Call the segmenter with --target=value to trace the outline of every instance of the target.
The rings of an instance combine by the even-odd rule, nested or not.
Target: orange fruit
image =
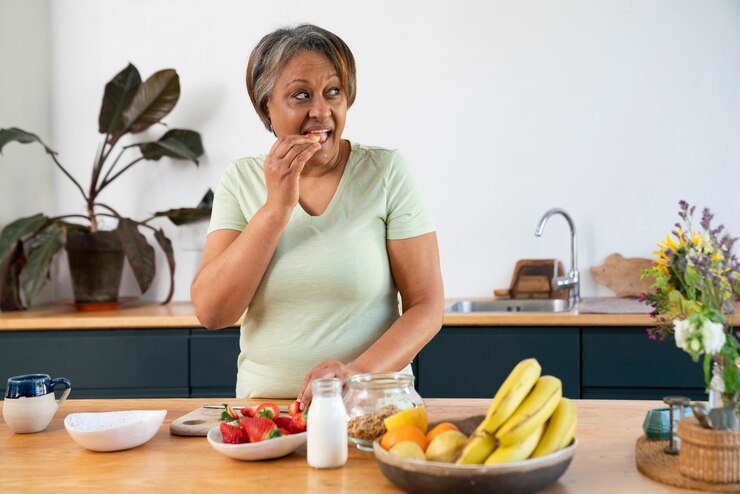
[[[384,424],[387,430],[389,431],[403,424],[407,424],[412,425],[420,429],[423,434],[426,434],[428,426],[427,414],[424,405],[420,405],[418,406],[400,411],[384,419]]]
[[[401,442],[410,441],[418,444],[422,451],[426,449],[428,443],[425,434],[415,426],[408,424],[402,424],[386,432],[381,439],[381,446],[387,450],[389,450],[395,445]]]
[[[459,430],[457,426],[449,422],[442,422],[437,425],[428,432],[426,436],[427,442],[429,443],[442,432],[450,430]]]

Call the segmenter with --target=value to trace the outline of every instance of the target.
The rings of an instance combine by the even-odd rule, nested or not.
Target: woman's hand
[[[304,410],[310,404],[312,397],[311,388],[311,384],[314,379],[331,378],[339,378],[345,387],[348,379],[353,375],[363,373],[360,369],[354,368],[339,361],[333,360],[325,360],[310,370],[306,376],[301,390],[298,394],[297,400],[301,405],[301,410]]]
[[[289,215],[295,207],[299,199],[299,181],[301,172],[308,161],[322,146],[313,139],[298,135],[289,135],[278,139],[273,145],[265,160],[264,169],[267,191],[267,197],[266,206],[271,209]]]

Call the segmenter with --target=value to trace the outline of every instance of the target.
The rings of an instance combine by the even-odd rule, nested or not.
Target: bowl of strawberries
[[[297,402],[290,406],[289,415],[281,414],[278,406],[273,403],[262,403],[255,407],[244,407],[239,414],[227,404],[224,408],[219,425],[208,432],[207,439],[210,445],[218,452],[235,459],[251,461],[279,458],[290,454],[306,443],[307,438],[305,416],[298,410]]]

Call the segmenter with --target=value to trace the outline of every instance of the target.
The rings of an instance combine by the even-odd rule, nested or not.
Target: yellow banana
[[[519,461],[528,459],[537,446],[542,436],[546,425],[542,424],[536,428],[533,432],[522,441],[508,446],[500,446],[496,448],[486,460],[485,465],[502,463]]]
[[[577,419],[572,422],[571,426],[563,438],[563,440],[560,445],[558,449],[562,449],[570,445],[575,436],[577,421]]]
[[[495,440],[493,435],[483,431],[475,431],[455,459],[455,464],[482,464],[495,448]]]
[[[562,398],[556,409],[547,423],[545,431],[538,445],[532,454],[532,458],[546,455],[559,450],[572,440],[575,431],[576,419],[576,408],[574,402],[567,398]]]
[[[491,453],[496,445],[492,434],[513,414],[532,389],[540,376],[541,366],[533,357],[519,362],[509,374],[494,396],[485,417],[478,426],[466,445],[456,458],[456,464],[481,464]]]
[[[544,424],[554,412],[562,396],[562,385],[560,380],[553,376],[541,376],[532,390],[516,411],[499,429],[495,435],[497,446],[510,446],[523,441],[538,427]]]
[[[493,398],[487,412],[486,416],[476,430],[494,433],[512,416],[534,386],[541,374],[541,366],[535,358],[530,358],[521,361],[517,364],[500,387]]]

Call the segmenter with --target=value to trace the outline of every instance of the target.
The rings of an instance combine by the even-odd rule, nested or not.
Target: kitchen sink
[[[566,312],[570,310],[569,301],[560,299],[525,299],[521,300],[465,300],[456,302],[452,304],[445,309],[445,313],[468,313],[491,312]]]

